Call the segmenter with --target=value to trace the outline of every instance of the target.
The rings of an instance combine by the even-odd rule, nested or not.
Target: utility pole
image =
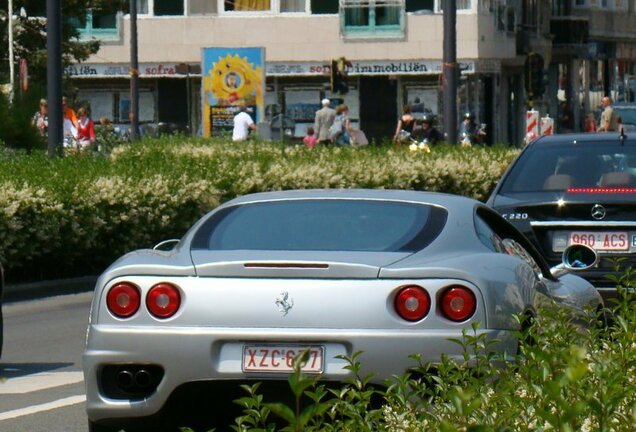
[[[455,144],[458,142],[457,137],[457,96],[458,70],[456,48],[456,0],[443,0],[443,34],[444,38],[443,47],[443,74],[444,132],[445,140],[450,144]]]
[[[61,0],[47,0],[47,96],[49,109],[48,118],[48,139],[47,137],[48,156],[51,157],[61,154],[61,146],[63,139],[63,121],[62,98],[62,73],[61,28],[62,17],[61,8]]]
[[[129,9],[130,15],[130,54],[131,58],[130,73],[130,98],[131,102],[130,107],[130,137],[131,141],[135,141],[138,137],[139,125],[139,95],[138,82],[139,78],[138,63],[137,23],[137,5],[135,0],[131,0]]]
[[[9,101],[12,102],[13,101],[15,80],[14,59],[13,34],[13,0],[8,0],[8,35],[9,63],[10,85]]]

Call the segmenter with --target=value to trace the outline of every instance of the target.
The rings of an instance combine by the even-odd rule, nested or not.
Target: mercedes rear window
[[[571,142],[557,143],[545,143],[528,148],[515,164],[504,180],[500,190],[502,194],[548,191],[561,191],[581,189],[618,188],[636,188],[636,147],[632,141],[620,146],[617,135],[612,134],[604,141],[575,144]]]
[[[432,242],[443,229],[447,215],[446,210],[434,206],[403,202],[341,199],[301,199],[252,203],[228,207],[216,213],[201,226],[193,240],[192,249],[225,250],[357,251],[386,252],[412,252],[422,249]]]

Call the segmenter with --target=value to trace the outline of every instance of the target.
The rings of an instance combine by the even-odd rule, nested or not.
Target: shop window
[[[184,4],[182,0],[154,0],[154,16],[173,16],[184,15]]]
[[[339,0],[311,0],[311,14],[337,14],[339,11]]]
[[[347,0],[340,0],[340,12],[341,30],[344,36],[349,39],[356,38],[400,38],[404,37],[404,26],[405,4],[404,0],[387,0],[380,3],[373,0],[358,0],[354,2]]]

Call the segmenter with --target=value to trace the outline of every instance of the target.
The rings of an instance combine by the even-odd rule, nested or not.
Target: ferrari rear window
[[[387,201],[338,199],[301,199],[253,203],[229,207],[213,215],[196,233],[193,243],[193,249],[223,250],[253,250],[342,251],[411,252],[422,249],[434,240],[443,229],[447,214],[442,208],[419,204]]]
[[[608,135],[608,141],[590,142],[577,144],[569,143],[548,143],[530,148],[521,156],[504,180],[500,193],[518,193],[548,191],[604,190],[608,191],[632,189],[636,187],[636,148],[631,142],[621,146],[613,133],[611,143]]]

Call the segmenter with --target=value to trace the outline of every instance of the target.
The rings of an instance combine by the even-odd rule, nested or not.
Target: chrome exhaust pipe
[[[117,383],[121,389],[129,389],[133,386],[134,382],[134,377],[131,371],[124,369],[118,373],[116,379],[117,379]]]
[[[152,377],[150,372],[144,369],[141,369],[135,373],[134,377],[134,381],[135,385],[142,389],[144,389],[150,386],[152,382]]]

